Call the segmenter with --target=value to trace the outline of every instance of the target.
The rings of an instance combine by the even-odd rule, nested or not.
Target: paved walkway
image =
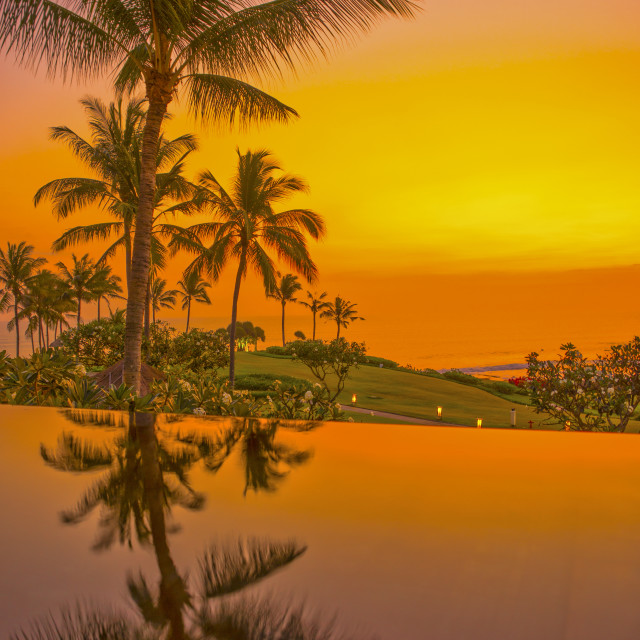
[[[374,410],[348,405],[339,405],[343,411],[377,416],[396,420],[408,423],[435,426],[455,426],[460,427],[464,425],[453,424],[435,420],[429,420],[401,415],[382,411]]]

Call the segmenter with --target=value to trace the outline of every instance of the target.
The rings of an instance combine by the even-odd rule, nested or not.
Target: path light
[[[511,427],[516,427],[516,409],[514,408],[512,408],[510,414],[510,421]]]
[[[437,408],[437,415],[438,419],[442,419],[442,408],[443,407],[439,406]]]
[[[483,419],[479,418],[477,420],[477,428],[481,428],[482,426],[482,420]]]
[[[351,402],[354,406],[356,404],[357,400],[357,394],[355,393],[352,394]]]
[[[565,423],[564,430],[566,431],[570,431],[571,422],[570,421],[566,421]]]

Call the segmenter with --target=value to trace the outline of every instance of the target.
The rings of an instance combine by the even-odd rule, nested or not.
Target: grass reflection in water
[[[96,509],[100,508],[99,533],[93,549],[106,550],[117,541],[131,547],[134,538],[143,545],[152,546],[159,572],[158,584],[154,587],[142,573],[127,576],[128,594],[138,613],[137,618],[97,607],[76,606],[33,622],[32,626],[15,634],[14,640],[106,640],[161,639],[178,640],[204,638],[236,640],[268,639],[315,640],[343,637],[329,624],[318,622],[300,605],[279,603],[275,597],[251,597],[243,594],[247,588],[288,565],[305,552],[306,547],[293,541],[279,542],[255,539],[241,539],[228,546],[212,545],[198,558],[199,572],[193,579],[188,579],[178,571],[171,555],[168,535],[179,527],[169,524],[172,506],[177,505],[196,510],[202,508],[205,498],[190,485],[187,472],[199,460],[211,472],[217,472],[235,448],[239,447],[245,471],[245,491],[274,491],[290,470],[310,460],[311,452],[297,450],[278,441],[278,423],[249,419],[236,421],[232,427],[214,436],[196,432],[171,434],[162,432],[156,427],[154,414],[130,414],[128,421],[115,422],[117,414],[68,411],[64,415],[77,424],[120,426],[124,431],[107,444],[99,445],[64,432],[53,450],[41,445],[41,455],[46,464],[61,471],[84,472],[104,469],[104,473],[88,488],[74,507],[60,513],[61,520],[68,524],[77,524]]]

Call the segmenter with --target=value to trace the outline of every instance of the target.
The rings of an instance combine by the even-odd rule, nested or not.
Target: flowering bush
[[[289,345],[292,357],[307,366],[327,392],[330,401],[334,402],[344,388],[349,372],[353,367],[357,367],[364,361],[366,350],[364,343],[350,342],[343,338],[327,342],[319,340],[313,341],[298,341]],[[329,385],[330,380],[335,380],[335,386],[332,390]]]
[[[572,343],[562,345],[559,360],[555,362],[540,360],[534,351],[527,358],[529,379],[527,386],[536,411],[548,414],[572,430],[591,431],[608,431],[623,432],[640,401],[640,338],[636,337],[624,345],[613,346],[605,355],[598,356],[592,361],[587,360]]]
[[[331,400],[329,391],[317,382],[311,389],[305,386],[295,386],[287,388],[278,381],[276,381],[266,403],[261,412],[262,417],[317,421],[336,420],[344,420],[344,414],[341,410],[339,404]]]
[[[507,382],[519,388],[526,388],[527,384],[531,379],[527,376],[515,376],[517,377],[512,377],[507,380]]]
[[[211,372],[229,365],[229,337],[226,331],[204,331],[197,329],[193,329],[188,333],[180,333],[173,339],[166,357],[166,365],[181,365],[190,370],[197,373]]]

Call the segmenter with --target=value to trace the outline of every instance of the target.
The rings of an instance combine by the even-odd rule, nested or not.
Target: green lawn
[[[446,380],[418,375],[407,372],[364,366],[354,370],[339,401],[349,405],[353,393],[357,394],[357,406],[431,420],[436,419],[436,406],[443,406],[443,421],[468,426],[476,426],[476,418],[482,418],[484,427],[509,427],[510,410],[513,406],[517,412],[517,427],[528,428],[528,420],[534,421],[533,429],[539,428],[542,417],[525,405],[513,403],[482,390]],[[300,363],[289,359],[254,356],[250,353],[239,352],[237,356],[237,374],[268,373],[275,375],[286,375],[314,380],[308,369]],[[640,431],[640,422],[633,422],[628,431]],[[370,422],[367,416],[353,415],[354,420]],[[544,428],[558,428],[548,426]]]

